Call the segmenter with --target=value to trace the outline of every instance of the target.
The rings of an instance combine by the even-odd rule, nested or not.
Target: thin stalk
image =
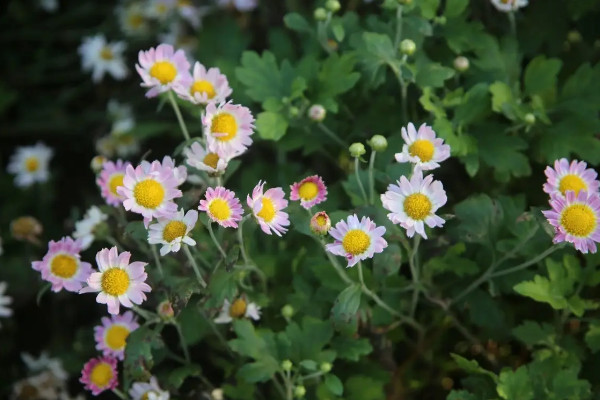
[[[542,253],[530,260],[526,262],[520,264],[514,267],[491,274],[490,278],[493,278],[517,272],[526,268],[538,262],[551,254],[557,250],[563,247],[559,245],[557,246],[553,246],[548,249]]]
[[[112,391],[116,396],[123,400],[127,400],[127,398],[125,394],[118,389],[117,388],[113,388]]]
[[[198,266],[196,262],[187,245],[183,245],[184,252],[186,255],[191,264],[197,278],[197,279],[202,287],[206,289],[207,285],[201,274]]]
[[[369,202],[370,204],[374,204],[374,194],[375,190],[374,185],[375,187],[374,176],[374,165],[377,151],[373,150],[371,152],[369,163],[369,168],[368,172],[369,180]]]
[[[208,227],[209,233],[213,241],[223,258],[224,259],[228,258],[227,257],[226,254],[220,245],[213,231],[211,222],[209,222]]]
[[[420,242],[420,235],[416,234],[414,241],[414,245],[412,251],[409,261],[409,265],[410,267],[413,280],[413,285],[414,287],[412,296],[410,313],[411,317],[415,315],[417,305],[420,292],[420,276],[417,255]]]
[[[358,184],[362,195],[366,204],[368,201],[367,195],[359,175],[359,157],[355,157],[355,173]]]
[[[172,90],[168,90],[168,97],[171,104],[173,108],[179,123],[180,127],[181,130],[186,141],[190,140],[190,136],[178,105]]]
[[[348,145],[335,133],[322,123],[318,123],[317,125],[322,131],[343,148],[346,148]]]
[[[237,232],[240,249],[245,265],[249,265],[250,263],[245,247],[244,239],[243,234],[243,225],[244,223],[250,215],[247,215],[240,221]]]
[[[185,360],[188,365],[191,361],[191,360],[187,344],[184,337],[180,327],[178,323],[173,321],[173,325],[177,331],[180,342],[181,347],[183,351]]]
[[[327,373],[325,372],[320,371],[304,376],[302,376],[299,378],[300,382],[310,379],[322,376],[323,375]]]
[[[403,22],[402,17],[403,11],[403,7],[402,5],[398,5],[396,15],[396,31],[394,43],[394,49],[397,53],[399,50],[399,46],[402,35],[402,24]]]
[[[149,246],[151,247],[152,253],[156,264],[160,275],[161,277],[164,276],[163,270],[162,268],[162,264],[160,260],[159,255],[157,251],[157,247],[158,246],[154,245]]]
[[[152,320],[157,318],[158,316],[157,314],[153,313],[142,308],[138,306],[134,305],[132,309],[143,318],[148,321],[148,320]]]
[[[510,29],[512,36],[516,38],[517,36],[517,31],[516,22],[515,13],[516,12],[512,11],[508,13],[508,17],[510,25]]]

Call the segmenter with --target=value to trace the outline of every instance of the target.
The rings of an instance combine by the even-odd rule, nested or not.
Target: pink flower
[[[290,186],[291,191],[290,198],[293,201],[300,200],[302,208],[309,209],[327,199],[327,189],[321,177],[317,175],[313,175],[304,179],[301,181]]]
[[[85,364],[82,370],[82,376],[80,377],[80,381],[87,390],[91,391],[94,396],[96,396],[106,390],[111,390],[117,387],[118,385],[117,359],[103,356],[103,357],[92,358]]]
[[[243,210],[239,199],[236,197],[234,192],[223,187],[217,187],[213,189],[209,187],[205,194],[205,200],[200,200],[199,210],[206,212],[210,219],[215,222],[224,227],[238,228],[238,223],[242,218]]]
[[[130,333],[139,327],[135,317],[131,311],[127,311],[122,315],[116,315],[109,317],[102,317],[101,321],[101,325],[94,327],[94,336],[96,343],[96,349],[102,352],[104,356],[110,357],[114,357],[120,360],[124,360],[124,351],[126,344],[126,340]]]
[[[226,76],[220,72],[219,68],[211,68],[207,70],[201,63],[197,62],[194,65],[192,79],[184,82],[175,89],[180,98],[191,102],[195,104],[207,104],[211,102],[219,104],[225,101],[232,92]]]
[[[209,103],[206,108],[206,112],[203,118],[203,123],[208,144],[219,152],[236,156],[245,152],[252,143],[251,135],[253,134],[254,124],[254,118],[249,109],[243,106],[226,103],[217,106],[213,103]]]
[[[183,50],[174,50],[173,46],[166,44],[161,44],[155,48],[151,48],[147,51],[140,51],[138,55],[138,60],[139,64],[136,64],[136,69],[143,80],[142,87],[151,88],[145,95],[149,98],[154,97],[158,94],[169,90],[192,78],[189,72],[190,66]]]
[[[335,242],[326,245],[326,250],[337,255],[344,256],[348,261],[348,267],[353,266],[360,261],[368,258],[372,258],[375,253],[381,253],[387,246],[387,242],[383,237],[386,231],[384,226],[377,227],[373,221],[364,216],[360,221],[355,214],[348,217],[347,221],[341,221],[337,223],[335,227],[329,230],[329,234],[335,239]]]
[[[274,233],[279,236],[287,232],[286,226],[290,225],[288,214],[282,211],[289,204],[285,197],[285,193],[280,187],[268,189],[263,195],[263,189],[265,182],[259,181],[252,193],[252,197],[247,196],[247,205],[251,208],[254,215],[261,228],[266,234],[270,234]]]
[[[115,161],[117,162],[107,161],[102,164],[102,169],[96,181],[101,190],[101,194],[107,203],[108,204],[116,207],[121,205],[124,198],[117,192],[117,188],[123,185],[123,181],[126,169],[131,164],[128,162],[124,162],[120,160]]]
[[[582,189],[589,193],[598,191],[600,184],[596,179],[597,175],[596,171],[592,169],[586,169],[587,165],[585,162],[574,160],[570,163],[565,157],[554,162],[554,170],[551,166],[546,167],[545,172],[548,181],[543,185],[543,191],[551,195],[558,194],[565,196],[567,191],[572,190],[577,196]]]

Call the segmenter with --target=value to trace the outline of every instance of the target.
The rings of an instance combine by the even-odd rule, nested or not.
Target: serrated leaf
[[[264,382],[272,379],[273,375],[277,372],[279,367],[277,363],[274,359],[270,358],[266,358],[245,365],[239,369],[236,375],[239,378],[249,383]]]
[[[280,68],[278,65],[274,55],[268,51],[263,52],[261,57],[255,52],[247,51],[242,54],[241,63],[241,67],[236,68],[236,75],[240,82],[246,86],[246,92],[249,97],[258,102],[262,102],[270,98],[282,98],[290,95],[292,84],[296,75],[294,70],[288,61],[283,61]]]
[[[202,369],[199,365],[195,364],[191,364],[176,368],[170,372],[167,380],[170,386],[177,388],[180,388],[184,381],[189,377],[196,377],[202,375]]]
[[[260,136],[264,139],[277,141],[283,137],[286,134],[288,126],[288,121],[281,114],[269,111],[258,114],[256,121],[256,128]]]
[[[526,367],[523,366],[514,371],[505,370],[500,373],[497,389],[498,394],[504,399],[509,400],[530,400],[534,399],[534,391]]]
[[[348,322],[355,315],[359,308],[362,291],[359,285],[351,285],[339,294],[332,309],[332,315],[335,320],[339,321]]]
[[[485,375],[491,378],[497,383],[498,378],[496,374],[483,368],[479,365],[477,361],[473,360],[469,360],[457,354],[451,353],[451,356],[460,368],[466,372],[474,374],[480,374]]]
[[[462,14],[469,4],[469,0],[447,0],[444,14],[448,18],[452,18],[460,16]]]
[[[548,324],[540,324],[534,321],[525,321],[524,323],[516,327],[512,331],[513,335],[522,342],[529,346],[533,346],[542,343],[548,343],[554,338],[555,334],[554,328]]]
[[[340,336],[335,339],[332,344],[332,348],[336,351],[338,358],[354,361],[359,361],[361,357],[369,355],[374,350],[369,340],[365,338],[356,338],[349,336]]]
[[[150,375],[150,371],[154,364],[152,349],[162,348],[164,344],[158,331],[146,326],[142,326],[128,334],[125,350],[124,368],[127,375],[134,380],[147,380]]]
[[[525,92],[531,96],[534,95],[538,95],[542,97],[546,105],[553,103],[556,97],[557,83],[557,77],[562,65],[562,61],[558,59],[547,59],[545,56],[541,55],[532,60],[527,66],[525,71],[524,80]]]

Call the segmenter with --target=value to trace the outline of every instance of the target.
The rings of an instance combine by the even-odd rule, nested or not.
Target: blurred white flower
[[[9,306],[12,302],[12,298],[4,294],[6,290],[7,286],[7,282],[0,282],[0,317],[8,317],[12,316],[13,312],[13,311]]]
[[[143,36],[149,33],[149,22],[145,14],[145,6],[139,1],[134,1],[125,6],[121,6],[117,7],[116,12],[120,25],[122,31],[129,36]]]
[[[48,169],[49,162],[53,154],[53,150],[42,143],[38,143],[34,146],[28,146],[18,147],[11,158],[7,168],[8,172],[16,175],[15,180],[15,184],[20,187],[27,187],[36,182],[46,182],[49,176]]]
[[[233,319],[248,318],[255,320],[260,320],[260,307],[251,302],[249,304],[243,297],[236,299],[232,304],[229,300],[225,299],[219,315],[214,321],[215,323],[220,324],[229,323],[233,321]]]
[[[92,80],[96,83],[101,81],[106,73],[110,74],[115,80],[122,80],[129,74],[123,56],[126,45],[123,41],[109,43],[102,34],[84,38],[78,50],[81,57],[83,71],[92,71]]]
[[[528,0],[491,0],[491,2],[497,10],[504,12],[510,12],[515,11],[519,9],[528,5]]]
[[[37,359],[29,353],[21,353],[21,359],[25,364],[30,373],[37,373],[47,371],[51,372],[58,380],[66,381],[68,375],[63,368],[61,360],[57,358],[50,358],[47,352],[42,351],[40,355]]]
[[[258,0],[217,0],[218,5],[224,8],[229,7],[233,7],[237,10],[241,12],[248,12],[254,10],[258,5]]]
[[[47,12],[54,12],[58,9],[59,3],[58,5],[58,0],[40,0],[39,3],[40,7],[46,11]]]
[[[95,238],[95,229],[109,217],[101,211],[98,207],[92,206],[86,212],[83,219],[75,223],[75,230],[73,233],[73,238],[80,240],[82,251],[90,247]]]

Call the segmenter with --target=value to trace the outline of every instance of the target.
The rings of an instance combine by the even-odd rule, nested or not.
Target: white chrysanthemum
[[[147,4],[146,14],[148,17],[162,21],[166,20],[171,14],[174,10],[175,6],[175,0],[149,0]]]
[[[64,381],[68,380],[68,374],[64,369],[62,365],[62,361],[58,358],[50,358],[47,352],[42,351],[37,359],[28,353],[21,353],[21,358],[24,363],[29,371],[33,373],[37,373],[45,371],[49,371],[58,379]]]
[[[158,384],[156,377],[152,376],[149,382],[134,382],[129,390],[129,394],[133,400],[169,400],[170,396],[169,392],[162,390]]]
[[[26,187],[30,186],[36,182],[46,182],[49,176],[48,169],[49,162],[53,154],[53,150],[42,143],[38,143],[33,146],[18,147],[11,158],[7,168],[8,172],[16,175],[15,180],[15,184],[20,187]]]
[[[89,248],[95,237],[94,233],[97,227],[109,217],[101,211],[98,207],[92,205],[86,212],[83,219],[75,223],[75,230],[72,236],[80,241],[82,250]]]
[[[179,210],[177,214],[171,218],[158,218],[158,222],[150,225],[149,228],[148,242],[151,244],[163,244],[159,252],[163,256],[171,252],[179,252],[182,243],[193,246],[197,243],[188,235],[195,226],[198,218],[198,212],[194,210],[190,210],[184,215],[184,210]]]
[[[13,312],[11,308],[9,308],[9,306],[12,302],[12,298],[4,294],[6,290],[7,286],[7,282],[0,282],[0,317],[8,317],[12,316]]]
[[[123,41],[108,43],[103,35],[98,35],[84,38],[78,50],[81,57],[82,67],[83,71],[92,71],[92,80],[96,83],[101,81],[106,73],[110,74],[115,80],[123,80],[129,73],[124,61],[123,55],[126,45]]]
[[[200,143],[195,142],[188,148],[184,149],[184,153],[186,157],[186,163],[191,166],[200,170],[205,171],[212,175],[219,175],[225,172],[230,158],[226,157],[223,151],[218,150],[215,146],[209,146],[205,149]]]
[[[439,167],[441,162],[450,157],[450,146],[445,144],[442,138],[437,138],[435,133],[431,127],[423,123],[417,131],[412,123],[409,123],[407,128],[402,127],[401,134],[405,142],[401,153],[396,153],[395,158],[399,163],[409,162],[413,163],[418,168],[422,170],[431,170]]]
[[[515,11],[519,9],[528,5],[528,0],[491,0],[491,2],[497,10],[504,12],[510,12]]]
[[[149,33],[149,21],[145,14],[145,5],[140,1],[134,1],[125,6],[117,7],[116,11],[121,29],[127,36],[143,36]]]
[[[232,304],[229,300],[225,299],[219,315],[214,321],[215,323],[220,324],[229,323],[233,321],[233,319],[248,318],[255,320],[260,320],[260,307],[254,303],[248,302],[243,297],[236,299]]]

